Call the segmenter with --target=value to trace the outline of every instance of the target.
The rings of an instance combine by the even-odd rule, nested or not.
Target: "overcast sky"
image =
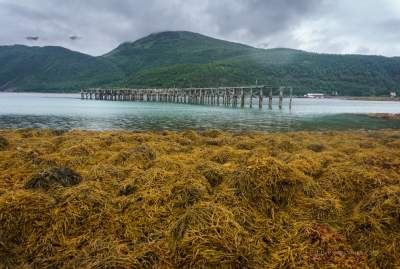
[[[400,0],[141,0],[0,0],[0,45],[20,44],[33,45],[58,45],[94,55],[101,55],[111,50],[124,41],[133,41],[154,32],[169,30],[187,30],[219,38],[243,43],[262,48],[285,47],[317,52],[374,54],[390,56],[400,56]]]

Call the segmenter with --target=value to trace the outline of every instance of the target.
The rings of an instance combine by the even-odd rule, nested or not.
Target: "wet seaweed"
[[[2,150],[6,149],[9,145],[9,143],[7,139],[2,136],[0,136],[0,150]]]
[[[40,188],[47,189],[51,187],[58,186],[67,187],[79,184],[81,180],[81,176],[73,170],[67,167],[53,167],[46,169],[35,175],[25,184],[25,189],[35,189]]]
[[[395,268],[400,266],[400,157],[399,130],[330,132],[256,133],[232,133],[215,130],[198,132],[193,130],[182,132],[113,132],[59,131],[30,129],[1,131],[1,137],[10,143],[1,152],[0,167],[0,268]]]

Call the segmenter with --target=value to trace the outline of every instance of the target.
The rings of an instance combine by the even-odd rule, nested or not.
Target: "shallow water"
[[[240,131],[249,130],[277,131],[282,130],[316,130],[339,129],[361,129],[400,128],[400,122],[368,117],[366,113],[400,113],[400,102],[364,101],[329,99],[294,99],[292,110],[288,108],[288,100],[284,100],[284,108],[280,111],[277,106],[277,99],[274,99],[273,110],[269,110],[266,102],[263,110],[246,108],[246,109],[181,104],[136,102],[121,102],[86,100],[81,100],[79,94],[48,94],[26,93],[0,93],[0,129],[13,128],[46,128],[69,129],[106,130],[180,130],[189,128],[200,129],[211,128]]]

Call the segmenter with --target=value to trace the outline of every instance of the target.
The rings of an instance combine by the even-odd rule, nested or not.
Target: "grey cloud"
[[[297,23],[308,15],[320,9],[325,3],[320,0],[263,0],[235,1],[234,5],[230,0],[224,0],[220,1],[214,1],[207,9],[210,14],[213,14],[214,19],[218,26],[218,30],[222,34],[234,32],[238,29],[243,29],[253,36],[256,36],[276,33],[278,31],[286,30]]]
[[[261,47],[290,47],[302,49],[308,49],[319,52],[355,52],[362,51],[375,53],[381,41],[380,53],[391,55],[400,53],[397,43],[399,36],[397,29],[400,25],[400,6],[393,8],[398,0],[382,0],[381,4],[373,0],[220,0],[149,0],[145,1],[135,0],[71,0],[65,1],[43,0],[28,1],[22,0],[0,0],[0,24],[2,28],[0,36],[0,45],[19,43],[28,44],[33,40],[25,40],[26,36],[41,36],[34,45],[58,45],[95,55],[106,53],[122,42],[135,40],[151,33],[167,30],[187,30]],[[309,35],[299,36],[299,29]],[[85,37],[74,43],[78,38],[70,37]],[[375,20],[365,20],[372,16]]]
[[[69,36],[69,39],[73,41],[81,39],[82,37],[77,36],[73,35],[74,36]]]
[[[37,36],[29,36],[25,37],[25,39],[31,41],[35,41],[39,40],[39,37]]]

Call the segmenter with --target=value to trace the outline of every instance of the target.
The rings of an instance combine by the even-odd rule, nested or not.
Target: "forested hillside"
[[[118,67],[104,59],[94,57],[80,53],[71,51],[61,47],[31,47],[16,45],[0,47],[0,90],[17,91],[76,91],[83,87],[87,87],[97,85],[107,85],[123,79],[121,72]]]
[[[335,91],[342,95],[386,95],[391,90],[400,90],[400,58],[396,57],[391,58],[379,56],[318,54],[289,49],[258,49],[245,45],[216,39],[190,32],[163,32],[150,35],[134,42],[125,42],[112,51],[102,56],[95,57],[57,47],[37,47],[15,46],[0,47],[0,90],[41,91],[76,91],[83,87],[98,86],[153,87],[176,87],[227,86],[249,84],[254,84],[257,79],[260,84],[283,85],[290,85],[294,87],[295,93],[300,94],[311,91],[320,91],[328,93]]]

